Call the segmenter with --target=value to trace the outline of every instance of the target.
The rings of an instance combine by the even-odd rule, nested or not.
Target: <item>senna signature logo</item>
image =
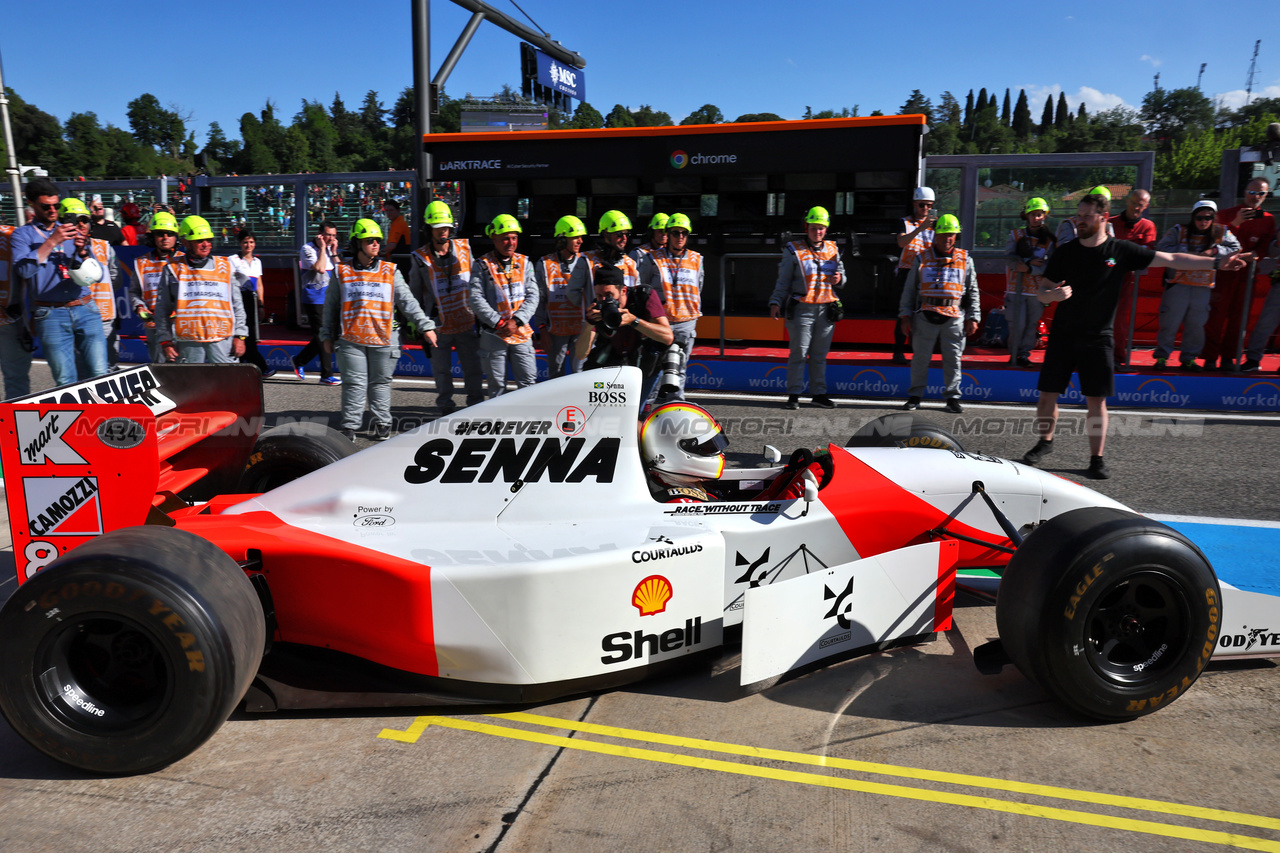
[[[443,438],[433,439],[421,445],[414,456],[414,464],[405,468],[404,480],[412,484],[422,484],[438,480],[442,483],[538,482],[544,479],[556,483],[577,483],[590,479],[603,483],[613,482],[621,439],[617,437],[602,437],[589,445],[584,437],[553,438],[467,438],[459,441]]]

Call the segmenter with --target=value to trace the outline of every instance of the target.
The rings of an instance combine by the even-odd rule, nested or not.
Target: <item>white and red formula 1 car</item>
[[[832,446],[819,479],[803,452],[786,465],[723,472],[719,502],[657,503],[647,485],[635,428],[641,374],[634,368],[599,370],[549,381],[452,414],[360,452],[328,428],[278,428],[258,437],[262,400],[253,367],[153,366],[0,406],[0,443],[20,586],[0,612],[0,708],[19,735],[57,760],[98,773],[145,773],[185,756],[209,738],[241,700],[248,710],[533,702],[619,685],[740,636],[744,686],[827,660],[925,639],[950,628],[958,571],[987,567],[1002,573],[996,606],[1001,648],[986,648],[984,661],[1010,660],[1059,701],[1102,721],[1132,718],[1166,705],[1192,685],[1216,649],[1224,595],[1208,561],[1184,536],[1080,485],[1009,461],[961,451],[950,437],[903,414],[872,423],[846,447]],[[245,467],[245,492],[189,502],[203,474]],[[774,499],[794,477],[793,499]]]

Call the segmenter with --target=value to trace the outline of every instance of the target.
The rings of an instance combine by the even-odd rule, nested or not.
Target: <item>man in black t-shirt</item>
[[[1226,258],[1162,252],[1109,236],[1106,230],[1110,199],[1093,193],[1079,203],[1077,218],[1077,239],[1060,245],[1045,268],[1044,279],[1058,286],[1042,288],[1037,298],[1044,304],[1058,302],[1039,379],[1036,430],[1041,439],[1023,456],[1023,463],[1035,466],[1051,452],[1058,411],[1058,397],[1067,389],[1072,373],[1079,373],[1080,389],[1087,402],[1086,430],[1089,435],[1091,458],[1087,474],[1092,479],[1108,479],[1110,474],[1103,458],[1107,428],[1106,398],[1114,393],[1114,372],[1112,327],[1125,275],[1150,267],[1168,267],[1181,270],[1236,269],[1245,263],[1235,256]]]

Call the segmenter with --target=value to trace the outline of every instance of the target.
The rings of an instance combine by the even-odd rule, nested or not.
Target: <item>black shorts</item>
[[[1037,391],[1061,395],[1068,387],[1073,373],[1078,373],[1081,394],[1087,397],[1107,397],[1114,394],[1114,344],[1111,334],[1097,336],[1081,337],[1068,334],[1056,336],[1051,333],[1048,342],[1045,357],[1037,385]]]

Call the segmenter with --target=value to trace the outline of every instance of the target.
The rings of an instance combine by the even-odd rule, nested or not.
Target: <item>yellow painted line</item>
[[[997,790],[1210,820],[1280,831],[1280,819],[1189,805],[978,776],[914,768],[748,746],[607,726],[527,713],[507,713],[487,716],[547,727],[699,750],[927,781]]]
[[[415,742],[427,727],[433,725],[561,748],[780,781],[967,807],[1179,839],[1275,853],[1280,853],[1280,842],[1231,833],[1191,828],[1153,822],[1008,801],[987,797],[936,791],[727,761],[610,744],[452,718],[435,716],[417,718],[407,731],[384,729],[378,737],[406,742]]]

